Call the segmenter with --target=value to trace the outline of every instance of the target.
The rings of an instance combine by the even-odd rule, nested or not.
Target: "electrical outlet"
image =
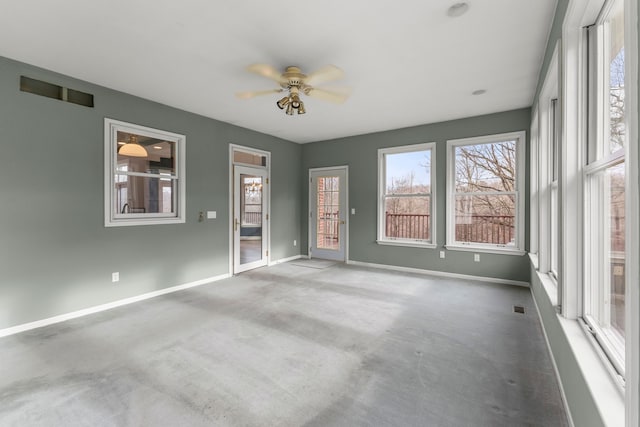
[[[355,208],[352,208],[351,210],[351,214],[354,215],[356,214],[356,212]]]
[[[113,283],[118,282],[119,282],[119,272],[113,272],[112,275],[112,281]]]
[[[446,258],[445,257],[445,251],[440,251],[439,253],[439,257],[442,259]]]
[[[293,246],[297,246],[297,240],[293,240]]]
[[[476,262],[480,262],[480,254],[474,254],[474,261]]]

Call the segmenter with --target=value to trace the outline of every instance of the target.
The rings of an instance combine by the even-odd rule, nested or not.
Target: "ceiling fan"
[[[301,94],[331,102],[340,104],[345,102],[349,94],[349,90],[345,88],[328,90],[316,88],[315,85],[340,79],[344,76],[344,72],[339,68],[333,65],[328,65],[307,75],[303,73],[299,67],[289,66],[282,73],[270,65],[264,64],[254,64],[247,67],[247,71],[269,78],[279,84],[279,89],[240,92],[235,95],[240,99],[249,99],[258,96],[288,91],[288,95],[277,101],[276,105],[288,115],[293,115],[295,110],[299,114],[305,114],[306,112],[303,101],[299,98]]]

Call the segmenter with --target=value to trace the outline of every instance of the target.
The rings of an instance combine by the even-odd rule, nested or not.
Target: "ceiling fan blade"
[[[286,79],[283,78],[282,73],[273,67],[267,64],[252,64],[247,67],[247,71],[254,73],[273,80],[279,83],[285,83]]]
[[[283,91],[283,89],[271,89],[273,90],[251,91],[237,92],[235,96],[241,99],[249,99],[258,96],[270,94],[274,93],[278,93]]]
[[[325,82],[332,81],[340,79],[344,77],[344,71],[337,67],[333,65],[327,65],[307,75],[305,79],[304,78],[304,83],[311,86],[317,85]]]
[[[308,96],[339,104],[341,104],[345,102],[349,96],[350,90],[346,88],[343,88],[339,90],[331,90],[312,88],[310,88],[304,92]]]

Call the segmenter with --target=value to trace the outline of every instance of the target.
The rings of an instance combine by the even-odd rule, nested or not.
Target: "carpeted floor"
[[[406,274],[337,264],[323,269],[306,268],[290,263],[247,272],[237,277],[28,332],[0,339],[0,425],[5,426],[490,426],[567,426],[557,383],[528,288]],[[525,314],[513,313],[513,305],[524,306]]]

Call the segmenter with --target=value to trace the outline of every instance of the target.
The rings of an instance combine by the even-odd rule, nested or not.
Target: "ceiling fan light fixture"
[[[290,100],[289,96],[286,96],[284,97],[278,101],[277,100],[277,105],[280,109],[284,109],[290,102]]]
[[[299,106],[297,110],[297,111],[299,115],[301,114],[305,114],[306,112],[306,111],[304,107],[304,103],[301,101],[299,102]]]
[[[299,97],[297,94],[293,94],[291,97],[291,103],[292,107],[296,109],[300,107],[301,102]]]
[[[290,102],[287,106],[286,113],[288,115],[293,115],[293,111],[294,109],[291,103]]]

